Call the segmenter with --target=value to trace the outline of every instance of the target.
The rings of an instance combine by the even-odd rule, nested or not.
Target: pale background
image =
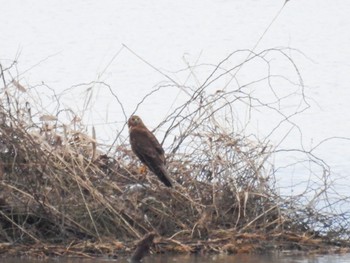
[[[49,112],[54,110],[44,101],[51,99],[45,95],[48,90],[42,83],[50,87],[60,96],[62,103],[80,113],[88,127],[95,126],[102,143],[111,143],[115,135],[124,125],[126,116],[132,114],[139,102],[158,84],[167,79],[134,54],[129,49],[161,71],[174,77],[179,83],[193,85],[186,81],[186,75],[176,74],[178,70],[186,68],[186,63],[195,64],[197,60],[201,63],[216,64],[236,49],[252,49],[277,14],[281,12],[254,51],[281,46],[297,49],[306,56],[291,54],[299,69],[305,85],[305,91],[311,105],[310,109],[293,119],[302,130],[302,134],[293,131],[285,143],[286,147],[299,148],[301,139],[307,149],[330,137],[350,137],[350,113],[349,109],[350,91],[350,2],[338,0],[290,0],[282,10],[283,1],[230,0],[130,1],[115,0],[95,1],[86,0],[66,1],[57,0],[45,1],[0,0],[0,62],[5,65],[16,59],[18,63],[18,78],[23,85],[29,88],[34,87],[43,92],[43,107]],[[338,183],[338,188],[346,193],[350,166],[350,141],[346,139],[333,139],[322,144],[315,153],[332,167],[332,176]],[[173,87],[161,91],[144,102],[137,112],[151,128],[157,126],[171,109],[187,97],[180,90]],[[108,84],[124,106],[125,114],[107,89],[98,85],[93,87],[93,97],[88,107],[84,109],[85,85],[71,89],[72,86],[92,81],[102,81]],[[302,177],[309,178],[309,174],[287,170],[278,181],[293,185]],[[272,129],[263,116],[252,124],[252,128],[261,137]],[[197,70],[198,80],[204,80],[209,72],[205,70]],[[276,166],[283,166],[288,160],[276,157]],[[247,70],[245,78],[249,79],[251,71]],[[282,74],[289,74],[281,65]],[[125,129],[123,135],[128,136]]]

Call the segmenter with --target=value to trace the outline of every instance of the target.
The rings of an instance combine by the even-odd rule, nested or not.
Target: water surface
[[[149,256],[144,258],[142,262],[147,263],[346,263],[350,262],[350,254],[346,254],[342,255],[312,255],[308,256],[286,255],[208,255],[204,256],[184,255],[169,256],[163,255]],[[12,258],[10,259],[0,259],[0,262],[13,263],[46,263],[50,262],[61,263],[101,263],[105,262],[130,263],[126,258],[121,258],[117,260],[103,259],[62,259],[54,258],[45,260],[29,259],[20,259]]]

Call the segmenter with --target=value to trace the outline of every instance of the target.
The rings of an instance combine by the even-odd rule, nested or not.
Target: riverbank
[[[302,256],[334,254],[346,254],[350,253],[350,244],[347,242],[338,242],[337,244],[313,237],[301,236],[297,236],[293,234],[278,237],[254,234],[249,234],[229,235],[227,232],[227,238],[221,238],[205,240],[185,240],[169,239],[162,237],[156,237],[152,245],[148,254],[166,254],[170,255],[179,254],[194,254],[203,256],[207,255],[218,254],[236,255],[249,254],[261,255],[272,254]],[[136,246],[137,242],[133,241],[127,242],[121,242],[116,239],[114,240],[93,242],[78,240],[69,244],[14,244],[4,243],[0,244],[0,249],[1,257],[8,258],[38,258],[42,259],[51,258],[100,258],[109,259],[126,258],[131,256]]]

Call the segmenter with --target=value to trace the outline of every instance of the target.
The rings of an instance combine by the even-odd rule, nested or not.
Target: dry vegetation
[[[24,87],[11,74],[11,68],[1,68],[1,79],[3,86],[0,91],[0,252],[6,255],[55,256],[83,256],[116,255],[130,252],[136,241],[147,233],[156,232],[154,251],[196,252],[200,251],[237,253],[262,252],[279,249],[318,250],[329,249],[329,244],[339,251],[348,246],[348,215],[324,213],[312,205],[299,203],[302,197],[281,197],[274,185],[274,169],[271,158],[276,149],[266,141],[261,141],[255,136],[238,132],[234,127],[235,116],[231,107],[236,104],[255,99],[245,93],[242,86],[232,91],[220,90],[206,94],[206,88],[223,74],[231,74],[232,70],[218,70],[224,65],[220,64],[206,82],[197,89],[187,91],[191,94],[190,99],[171,113],[160,125],[166,132],[164,138],[173,134],[172,143],[167,149],[169,170],[176,183],[173,189],[166,188],[152,176],[139,169],[139,163],[131,152],[128,144],[114,146],[117,150],[115,154],[100,146],[94,134],[88,135],[77,115],[67,125],[55,115],[42,112],[27,101],[35,92]],[[254,58],[264,56],[255,53]],[[227,123],[226,127],[219,124],[223,122]]]

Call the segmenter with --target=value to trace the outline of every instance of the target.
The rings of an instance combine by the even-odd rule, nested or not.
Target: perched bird
[[[172,187],[172,183],[169,176],[165,166],[166,162],[164,154],[164,150],[154,135],[147,128],[142,121],[140,117],[134,115],[129,118],[128,123],[131,147],[133,151],[143,164],[145,164],[159,179],[162,182],[168,187]]]

